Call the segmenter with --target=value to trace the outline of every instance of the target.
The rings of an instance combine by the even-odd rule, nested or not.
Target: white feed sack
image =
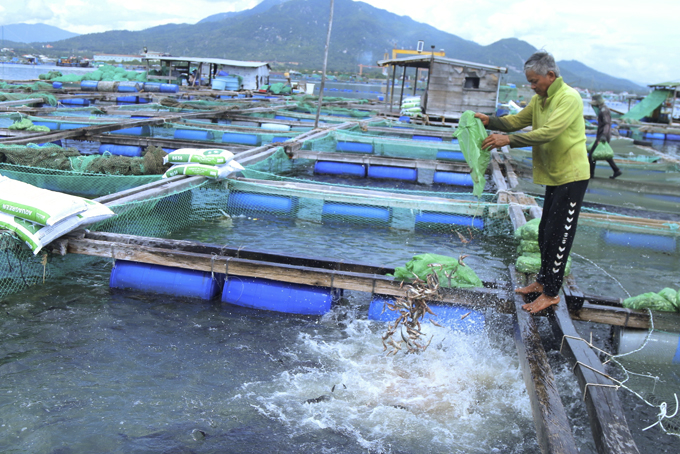
[[[70,216],[86,211],[88,207],[82,198],[43,189],[2,176],[0,176],[0,212],[18,217],[42,225],[51,226]]]
[[[169,178],[177,175],[198,176],[203,176],[215,179],[225,179],[232,173],[244,170],[243,166],[237,162],[232,160],[226,164],[218,166],[199,164],[191,164],[175,165],[166,171],[162,178]]]
[[[234,157],[233,153],[224,149],[202,149],[185,148],[175,150],[164,157],[164,164],[170,163],[175,164],[193,163],[202,164],[213,166],[219,166],[229,163]]]
[[[45,226],[31,222],[18,216],[13,215],[0,212],[0,227],[15,232],[32,250],[35,255],[46,245],[55,239],[77,228],[90,224],[106,220],[116,214],[106,206],[97,202],[84,199],[80,199],[84,202],[86,209],[79,213],[71,215],[50,226]]]

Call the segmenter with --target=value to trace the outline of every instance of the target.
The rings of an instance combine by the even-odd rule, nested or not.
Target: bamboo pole
[[[331,34],[333,18],[334,6],[334,0],[331,0],[330,5],[330,11],[329,22],[324,54],[324,59],[322,77],[320,88],[319,97],[316,116],[314,125],[314,129],[317,129],[319,120],[320,112],[322,106],[323,94],[325,83],[327,67],[328,53]]]

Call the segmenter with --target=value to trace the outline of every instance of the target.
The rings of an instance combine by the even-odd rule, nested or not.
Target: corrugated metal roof
[[[653,84],[647,85],[650,87],[680,87],[680,81],[670,81],[672,82],[666,82]]]
[[[265,62],[243,61],[231,60],[214,58],[192,57],[165,57],[161,56],[159,57],[144,57],[143,60],[175,61],[203,63],[222,65],[229,66],[257,68],[263,66],[269,66],[269,64]]]
[[[433,58],[435,62],[440,63],[466,67],[480,69],[490,70],[505,73],[509,72],[507,68],[460,60],[438,56],[433,56],[430,54],[423,53],[423,55],[392,59],[383,60],[376,62],[380,66],[392,65],[403,66],[427,66]]]

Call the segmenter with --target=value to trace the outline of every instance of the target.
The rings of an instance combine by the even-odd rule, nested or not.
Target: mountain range
[[[21,23],[17,24],[3,25],[0,32],[2,39],[10,42],[17,43],[48,42],[63,40],[80,35],[56,27],[44,24],[26,24]]]
[[[239,12],[222,13],[209,16],[195,24],[169,24],[138,31],[114,31],[76,36],[51,43],[54,52],[66,54],[74,51],[82,55],[97,53],[113,53],[136,54],[144,47],[176,56],[192,56],[275,62],[282,63],[286,69],[321,69],[329,16],[329,3],[316,0],[265,0],[252,9]],[[434,45],[436,50],[444,49],[447,57],[481,63],[507,67],[510,71],[504,77],[504,81],[519,84],[526,83],[522,69],[523,62],[537,49],[524,41],[514,38],[506,39],[484,46],[416,21],[407,16],[400,16],[359,1],[335,0],[335,6],[328,60],[328,71],[358,72],[359,64],[373,66],[393,49],[414,49],[418,40],[424,40],[426,52]],[[559,61],[559,65],[566,83],[596,91],[610,90],[615,91],[646,92],[647,89],[625,79],[613,77],[594,70],[576,61]]]

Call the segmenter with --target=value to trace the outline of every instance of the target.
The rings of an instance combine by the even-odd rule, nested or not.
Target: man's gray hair
[[[545,76],[549,71],[553,71],[556,77],[560,76],[559,69],[552,55],[545,51],[538,51],[531,55],[524,65],[524,71],[532,70],[538,75]]]

